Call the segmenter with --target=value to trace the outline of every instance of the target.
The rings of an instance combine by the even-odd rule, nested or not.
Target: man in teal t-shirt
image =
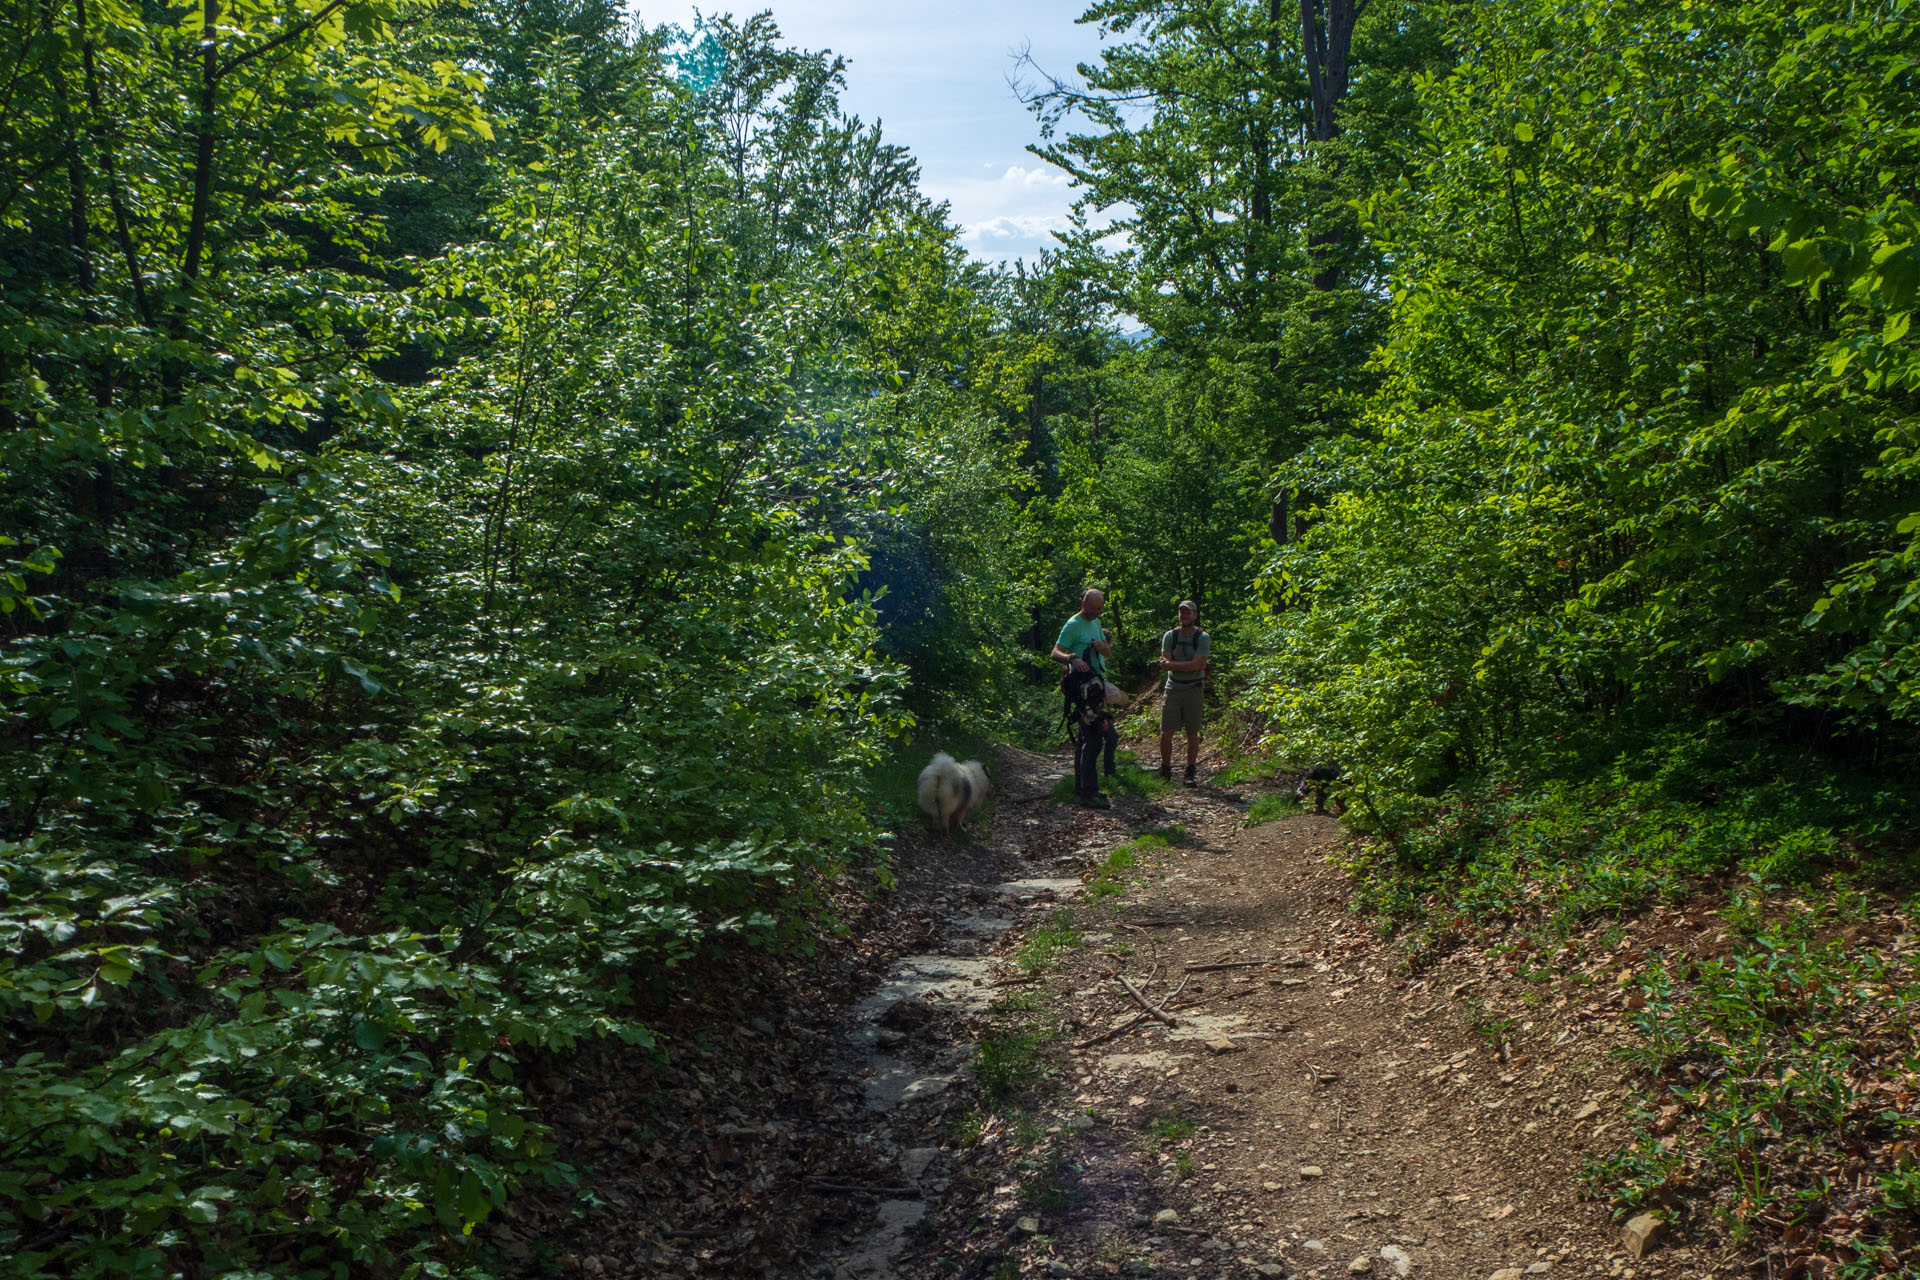
[[[1113,639],[1097,621],[1104,607],[1104,593],[1089,589],[1083,596],[1080,609],[1063,625],[1050,656],[1074,670],[1086,671],[1089,667],[1104,678]],[[1084,802],[1094,807],[1107,807],[1107,801],[1098,789],[1099,754],[1104,751],[1106,775],[1116,776],[1115,757],[1117,734],[1110,717],[1080,734],[1075,753],[1076,791]]]

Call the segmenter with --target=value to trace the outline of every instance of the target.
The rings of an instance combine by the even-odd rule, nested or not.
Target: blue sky
[[[770,9],[789,44],[811,49],[829,48],[849,60],[843,108],[869,121],[880,119],[887,139],[909,146],[921,164],[923,189],[934,199],[948,201],[968,251],[985,262],[1031,256],[1054,243],[1048,232],[1065,226],[1073,196],[1067,177],[1025,151],[1039,137],[1036,123],[1008,85],[1009,75],[1033,75],[1015,64],[1015,54],[1029,48],[1035,63],[1058,77],[1070,78],[1077,63],[1095,60],[1100,46],[1097,30],[1074,22],[1085,7],[1083,0],[973,0],[968,4],[926,0],[777,0],[729,5],[707,1],[702,11],[743,15]],[[632,10],[644,24],[691,24],[694,6],[681,0],[637,0]]]

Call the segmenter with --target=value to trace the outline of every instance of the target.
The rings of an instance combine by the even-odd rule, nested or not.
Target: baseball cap
[[[1176,609],[1191,610],[1197,614],[1198,612],[1197,606],[1192,599],[1181,600]]]

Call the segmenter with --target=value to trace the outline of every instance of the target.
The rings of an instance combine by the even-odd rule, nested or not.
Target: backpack
[[[1077,671],[1069,664],[1060,681],[1063,704],[1062,716],[1072,736],[1078,729],[1095,726],[1106,717],[1106,679],[1092,666],[1092,651],[1090,647],[1080,655],[1089,668],[1083,672]]]
[[[1196,627],[1193,636],[1182,638],[1179,628],[1173,629],[1172,652],[1170,656],[1177,661],[1187,661],[1197,655],[1200,641],[1208,636],[1204,629]],[[1204,681],[1208,668],[1204,666],[1196,672],[1186,673],[1169,673],[1170,677],[1184,676],[1197,677]],[[1194,683],[1192,679],[1184,680],[1174,679],[1175,683]],[[1184,654],[1180,651],[1183,647],[1187,650]]]

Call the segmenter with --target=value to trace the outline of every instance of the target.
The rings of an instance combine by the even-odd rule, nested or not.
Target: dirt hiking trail
[[[532,1216],[506,1233],[567,1238],[561,1269],[582,1274],[893,1278],[1053,1276],[1348,1277],[1510,1280],[1539,1276],[1681,1277],[1748,1274],[1733,1262],[1655,1237],[1638,1257],[1601,1206],[1580,1196],[1581,1167],[1619,1136],[1627,1099],[1605,1053],[1622,1029],[1603,1012],[1530,988],[1487,958],[1463,955],[1416,976],[1350,912],[1338,822],[1306,812],[1247,827],[1249,792],[1200,787],[1149,797],[1118,795],[1104,812],[1052,800],[1067,760],[1008,751],[996,762],[990,827],[950,841],[912,832],[897,851],[898,885],[808,966],[749,962],[717,1002],[688,1003],[673,1067],[639,1076],[617,1061],[557,1083],[569,1155],[588,1169],[598,1208],[568,1229]],[[1171,842],[1133,846],[1133,865],[1114,871],[1109,855],[1141,834],[1178,828]]]

